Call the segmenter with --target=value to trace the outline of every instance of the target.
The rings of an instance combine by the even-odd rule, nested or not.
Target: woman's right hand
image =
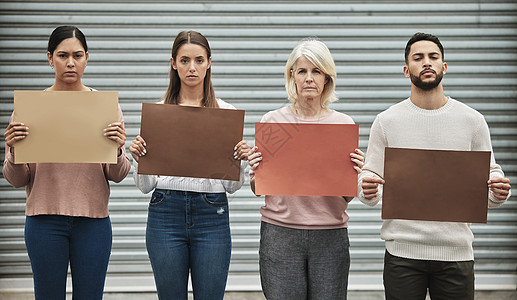
[[[259,165],[259,164],[262,159],[261,152],[257,152],[258,148],[257,146],[253,146],[248,153],[248,160],[250,167],[251,171],[253,171],[254,172]]]
[[[18,141],[25,139],[25,137],[29,134],[28,129],[29,129],[24,123],[18,122],[11,122],[6,129],[4,135],[5,140],[8,147],[13,148],[14,144]]]
[[[146,144],[143,138],[139,135],[132,142],[129,148],[129,150],[134,160],[138,162],[140,157],[146,154]]]
[[[250,185],[251,189],[256,196],[260,196],[255,193],[255,171],[259,165],[259,164],[262,159],[261,152],[258,152],[258,148],[259,147],[255,146],[249,150],[248,155],[248,160],[250,167],[250,174],[249,172],[250,178]]]

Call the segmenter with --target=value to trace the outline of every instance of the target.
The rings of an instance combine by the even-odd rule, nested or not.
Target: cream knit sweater
[[[359,199],[364,203],[370,206],[376,205],[382,198],[382,185],[377,196],[371,200],[365,199],[361,187],[362,179],[376,174],[382,178],[384,171],[384,147],[391,147],[442,150],[479,151],[492,151],[491,143],[488,125],[481,114],[468,106],[449,97],[445,106],[435,110],[427,110],[419,108],[407,99],[391,107],[377,116],[371,128],[368,148],[364,168],[359,177]],[[474,259],[472,244],[474,238],[468,223],[403,220],[384,220],[381,231],[381,238],[385,241],[387,250],[390,254],[401,257],[414,259],[444,261],[465,261]],[[500,167],[496,162],[492,152],[490,170],[490,178],[505,176]],[[500,207],[504,202],[497,199],[489,192],[487,207]]]

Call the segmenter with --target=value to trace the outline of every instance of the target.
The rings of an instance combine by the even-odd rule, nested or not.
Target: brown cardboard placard
[[[147,154],[139,159],[138,173],[143,174],[236,180],[240,179],[240,161],[234,160],[234,146],[241,141],[243,136],[244,116],[244,110],[208,108],[165,104],[143,103],[142,107],[141,130],[140,134],[146,143]]]
[[[387,147],[385,152],[384,181],[382,207],[382,219],[399,219],[479,223],[487,223],[488,189],[487,182],[489,178],[491,153],[487,151],[460,151],[393,148]]]

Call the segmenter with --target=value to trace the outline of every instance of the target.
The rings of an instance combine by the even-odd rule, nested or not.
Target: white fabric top
[[[371,128],[368,148],[364,168],[359,177],[359,199],[367,205],[374,206],[382,199],[382,185],[380,185],[378,196],[371,200],[365,199],[361,187],[362,179],[376,174],[382,178],[384,170],[384,147],[390,147],[441,150],[476,151],[491,151],[490,178],[499,177],[504,177],[504,173],[496,162],[493,154],[488,125],[483,116],[479,112],[456,100],[449,98],[444,106],[435,110],[428,110],[422,109],[413,104],[408,98],[378,115]],[[384,220],[381,231],[381,237],[386,243],[386,249],[390,254],[401,257],[415,259],[443,261],[465,261],[474,259],[472,244],[474,238],[469,223],[402,220]],[[499,207],[505,202],[496,199],[491,192],[488,196],[488,207]]]
[[[133,177],[136,185],[145,195],[156,188],[161,189],[198,192],[207,193],[220,193],[224,192],[233,193],[241,188],[245,180],[245,172],[248,164],[246,159],[241,161],[240,176],[239,181],[215,179],[186,177],[150,175],[137,174],[138,170],[138,164],[133,158],[134,171],[134,175]],[[221,109],[235,109],[235,107],[230,104],[218,99],[218,104]]]

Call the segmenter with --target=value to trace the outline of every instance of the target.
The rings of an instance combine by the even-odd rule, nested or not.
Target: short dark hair
[[[88,50],[86,39],[84,35],[77,27],[73,26],[60,26],[55,28],[49,38],[47,51],[52,55],[57,47],[63,40],[74,37],[78,39],[81,43],[86,53]]]
[[[419,32],[417,32],[410,38],[406,45],[405,52],[405,59],[406,65],[408,62],[408,57],[410,52],[411,46],[415,43],[419,41],[426,40],[430,41],[436,44],[440,50],[441,51],[442,59],[444,59],[444,50],[442,45],[437,36],[430,34]]]

